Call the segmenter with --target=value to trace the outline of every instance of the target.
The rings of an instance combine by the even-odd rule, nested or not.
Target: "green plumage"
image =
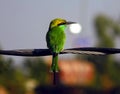
[[[64,30],[65,30],[66,26],[65,24],[61,24],[63,23],[67,22],[66,21],[62,19],[54,19],[50,24],[49,29],[46,36],[47,45],[50,50],[51,51],[53,55],[51,69],[52,72],[58,72],[58,54],[63,50],[66,38]]]
[[[66,25],[73,24],[76,22],[67,22],[66,20],[59,18],[55,18],[57,19],[52,20],[50,24],[48,32],[47,31],[46,38],[47,46],[50,50],[52,54],[52,61],[51,70],[54,74],[54,79],[53,83],[56,84],[56,72],[58,72],[58,54],[63,50],[66,39],[65,32],[64,32],[66,28]]]

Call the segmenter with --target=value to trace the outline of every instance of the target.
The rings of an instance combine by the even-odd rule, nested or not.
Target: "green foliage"
[[[7,88],[8,92],[11,94],[24,94],[25,89],[24,88],[24,78],[22,74],[22,72],[21,72],[15,68],[13,61],[11,58],[7,59],[4,59],[4,57],[0,56],[0,85],[1,85]]]
[[[95,21],[96,30],[96,32],[97,30],[96,35],[100,37],[98,37],[99,40],[97,41],[98,45],[96,46],[101,47],[115,47],[115,41],[114,37],[116,37],[120,35],[120,25],[116,22],[115,22],[111,19],[105,16],[101,16],[101,15],[97,17]],[[109,57],[105,57],[105,59],[100,58],[100,59],[97,60],[101,61],[102,59],[102,62],[105,62],[101,64],[106,67],[102,67],[101,70],[104,69],[105,71],[103,72],[109,75],[111,80],[112,80],[117,84],[119,83],[120,86],[119,80],[120,78],[120,76],[118,76],[118,71],[119,73],[118,67],[115,66],[116,62],[113,56],[107,56]],[[113,35],[115,36],[111,36],[110,33]],[[109,31],[112,30],[112,32]]]
[[[102,88],[103,88],[102,84],[101,84],[103,80],[102,78],[101,80],[102,76],[107,75],[111,81],[112,82],[116,85],[120,85],[120,76],[118,75],[120,71],[120,62],[116,62],[115,58],[112,56],[83,56],[83,59],[90,61],[95,64],[96,70],[96,80],[94,84],[95,84],[95,87]],[[103,47],[114,48],[115,46],[115,37],[119,37],[120,35],[120,25],[112,19],[103,15],[100,15],[96,17],[95,22],[95,26],[96,30],[95,32],[98,39],[97,42],[96,46],[99,47]]]
[[[38,58],[26,58],[22,64],[22,70],[19,66],[15,66],[14,62],[11,58],[7,59],[3,58],[5,57],[0,56],[0,85],[6,87],[6,88],[9,92],[11,94],[25,94],[26,82],[31,79],[35,80],[39,83],[43,85],[48,83],[47,79],[48,81],[47,77],[48,79],[47,75],[48,76],[47,72],[47,70],[48,72],[47,67],[44,61],[42,60],[44,59]]]
[[[111,37],[109,32],[108,29],[108,28],[112,28],[111,25],[112,25],[112,21],[106,17],[102,16],[98,16],[95,21],[96,31],[98,32],[95,32],[98,37],[98,41],[97,44],[98,42],[97,46],[100,47],[114,47],[114,41],[112,37]]]
[[[47,67],[44,61],[42,61],[44,60],[40,58],[36,58],[32,59],[34,58],[29,59],[31,58],[26,58],[24,61],[23,65],[24,69],[26,72],[25,72],[27,77],[30,79],[30,78],[33,79],[37,80],[40,84],[46,84],[46,80],[48,79],[46,79],[47,75],[47,70],[48,72]]]
[[[119,24],[115,22],[111,19],[105,16],[101,15],[99,16],[95,19],[96,33],[97,37],[98,36],[97,46],[100,47],[109,47],[114,48],[115,46],[115,41],[114,37],[116,37],[120,35],[120,28]],[[119,82],[119,86],[120,85],[119,81],[120,82],[119,78],[120,80],[120,76],[118,74],[120,71],[120,70],[118,70],[120,67],[119,68],[115,66],[116,64],[116,62],[113,56],[109,56],[105,57],[99,58],[97,60],[102,63],[97,64],[99,63],[95,63],[96,67],[96,68],[100,74],[100,71],[98,70],[105,70],[101,73],[108,75],[111,80],[112,80],[117,86]],[[100,68],[98,67],[103,66]],[[102,76],[101,74],[100,76]]]

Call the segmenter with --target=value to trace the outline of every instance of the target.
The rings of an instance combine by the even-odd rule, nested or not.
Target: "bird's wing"
[[[89,47],[85,48],[77,48],[65,49],[61,52],[59,53],[62,54],[70,54],[68,53],[77,54],[81,54],[96,55],[103,55],[116,54],[120,53],[120,49],[112,48],[98,48],[92,47]],[[20,49],[16,50],[0,50],[0,54],[2,55],[6,55],[21,56],[44,56],[51,55],[52,54],[49,49]]]

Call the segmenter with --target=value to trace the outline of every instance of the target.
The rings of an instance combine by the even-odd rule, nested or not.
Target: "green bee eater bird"
[[[50,22],[49,29],[46,35],[47,46],[50,50],[51,51],[53,56],[52,60],[51,71],[55,73],[56,72],[58,72],[58,54],[63,50],[66,39],[66,37],[65,32],[64,32],[67,26],[67,25],[76,23],[74,22],[67,22],[65,19],[57,18],[55,19]]]

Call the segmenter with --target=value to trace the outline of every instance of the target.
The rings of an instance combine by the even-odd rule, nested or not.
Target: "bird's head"
[[[57,18],[55,19],[53,19],[50,23],[49,29],[50,29],[57,26],[65,26],[66,28],[66,25],[75,24],[77,22],[72,22],[64,20],[66,19]]]

